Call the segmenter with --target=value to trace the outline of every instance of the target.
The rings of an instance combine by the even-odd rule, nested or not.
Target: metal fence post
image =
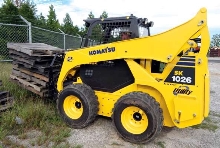
[[[65,36],[66,36],[64,33],[64,50],[66,50],[66,46],[65,43],[66,45],[65,38],[66,40]]]
[[[65,34],[62,30],[58,28],[60,32],[64,35],[64,50],[66,50],[65,43]]]
[[[29,22],[24,18],[20,15],[18,16],[27,24],[29,29],[28,28],[29,32],[29,43],[32,43],[32,34],[31,27],[31,23]]]
[[[28,23],[29,29],[29,43],[32,43],[32,32],[31,23],[30,22]]]

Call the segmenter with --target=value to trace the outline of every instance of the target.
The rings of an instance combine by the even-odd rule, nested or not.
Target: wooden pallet
[[[24,78],[29,81],[32,81],[45,87],[49,86],[48,85],[48,83],[31,75],[29,75],[20,71],[16,69],[13,69],[12,71],[12,75],[22,78]]]
[[[31,71],[27,69],[22,68],[18,68],[17,64],[16,66],[15,64],[13,67],[13,70],[16,70],[21,72],[30,76],[35,77],[43,81],[48,82],[49,82],[48,74],[47,76],[36,73]]]
[[[36,61],[40,61],[38,62],[43,61],[52,61],[54,57],[55,56],[39,56],[35,57],[37,56],[34,57],[24,53],[20,52],[17,51],[13,49],[9,49],[9,55],[12,56],[18,56],[23,58],[32,60]]]
[[[26,86],[31,87],[37,91],[40,92],[44,89],[46,88],[37,83],[33,81],[31,81],[25,78],[17,76],[11,74],[10,77],[10,78],[18,81]]]
[[[24,53],[31,56],[50,56],[55,54],[56,53],[63,53],[64,51],[64,50],[57,47],[52,46],[42,43],[7,43],[7,48],[9,49],[13,49],[20,52]]]
[[[41,97],[48,97],[49,95],[48,94],[48,90],[44,90],[40,92],[36,90],[32,87],[26,85],[17,80],[13,79],[10,80],[19,86],[25,89],[30,91],[35,94],[39,95]]]
[[[6,91],[0,91],[0,110],[1,112],[10,108],[14,105],[14,98],[11,96],[10,92]],[[0,79],[0,86],[2,86],[2,82]]]
[[[18,68],[25,68],[30,70],[31,71],[36,72],[40,74],[48,74],[49,70],[50,72],[50,67],[48,66],[35,65],[33,66],[26,63],[21,62],[19,61],[13,60],[13,64],[18,66]],[[56,65],[58,66],[53,66],[52,69],[53,72],[59,72],[60,70],[60,68],[61,66]]]
[[[8,91],[2,91],[4,92],[0,92],[0,111],[3,111],[10,108],[14,105],[14,99],[10,94]]]
[[[27,59],[19,56],[14,55],[10,55],[11,58],[15,61],[17,61],[28,64],[29,65],[34,66],[36,61],[31,59]]]
[[[42,97],[48,96],[50,89],[50,88],[51,83],[49,86],[51,75],[49,74],[50,70],[53,74],[53,76],[55,79],[58,75],[60,71],[62,64],[63,60],[62,57],[64,50],[48,45],[40,43],[8,43],[7,46],[9,50],[9,55],[13,60],[13,68],[11,72],[10,79],[21,87],[41,96]],[[50,66],[54,58],[56,52],[57,53],[59,54],[54,62],[52,66]]]

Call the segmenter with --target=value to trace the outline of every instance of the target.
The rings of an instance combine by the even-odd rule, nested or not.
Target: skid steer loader
[[[58,98],[57,99],[57,108],[62,119],[72,128],[83,128],[91,124],[95,119],[97,115],[99,115],[111,118],[118,134],[125,140],[134,143],[146,143],[154,139],[161,131],[164,126],[183,128],[199,124],[208,116],[209,110],[210,95],[209,76],[207,53],[209,48],[210,40],[207,22],[207,12],[206,8],[201,8],[195,16],[190,20],[183,24],[165,32],[151,36],[150,29],[154,23],[145,18],[138,18],[132,15],[127,17],[97,18],[84,20],[88,29],[80,48],[76,50],[70,49],[66,51],[62,67],[57,83]],[[130,40],[120,40],[121,32],[129,32]]]

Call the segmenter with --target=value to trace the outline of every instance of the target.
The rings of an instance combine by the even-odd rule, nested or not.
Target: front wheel
[[[77,128],[83,128],[87,126],[92,122],[94,121],[96,116],[97,116],[98,110],[98,101],[97,97],[92,89],[88,86],[84,84],[72,84],[68,86],[64,88],[64,89],[60,94],[57,101],[57,108],[59,113],[61,117],[70,127]]]
[[[152,140],[161,132],[163,125],[163,119],[162,110],[159,105],[160,104],[156,102],[154,98],[153,98],[147,94],[140,92],[133,92],[123,96],[119,99],[115,105],[113,112],[112,119],[117,132],[124,140],[134,143],[146,143]]]

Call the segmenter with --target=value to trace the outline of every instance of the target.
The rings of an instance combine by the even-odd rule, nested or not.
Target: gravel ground
[[[72,129],[71,136],[67,139],[70,145],[80,145],[86,148],[112,148],[116,147],[137,148],[164,148],[162,147],[171,148],[177,148],[175,147],[182,148],[220,148],[220,106],[220,96],[218,92],[220,87],[220,63],[209,63],[209,66],[211,78],[211,96],[210,113],[209,118],[211,119],[210,123],[219,126],[219,128],[214,132],[203,128],[197,129],[189,127],[190,128],[180,129],[174,128],[171,130],[163,130],[161,134],[153,141],[145,145],[137,145],[126,142],[117,136],[116,132],[113,127],[110,119],[102,117],[98,117],[96,121],[91,125],[86,128],[80,130]],[[28,147],[32,147],[31,146],[30,142],[26,141],[22,141],[20,140],[19,144],[23,144]],[[15,136],[10,136],[10,140],[18,140]]]

